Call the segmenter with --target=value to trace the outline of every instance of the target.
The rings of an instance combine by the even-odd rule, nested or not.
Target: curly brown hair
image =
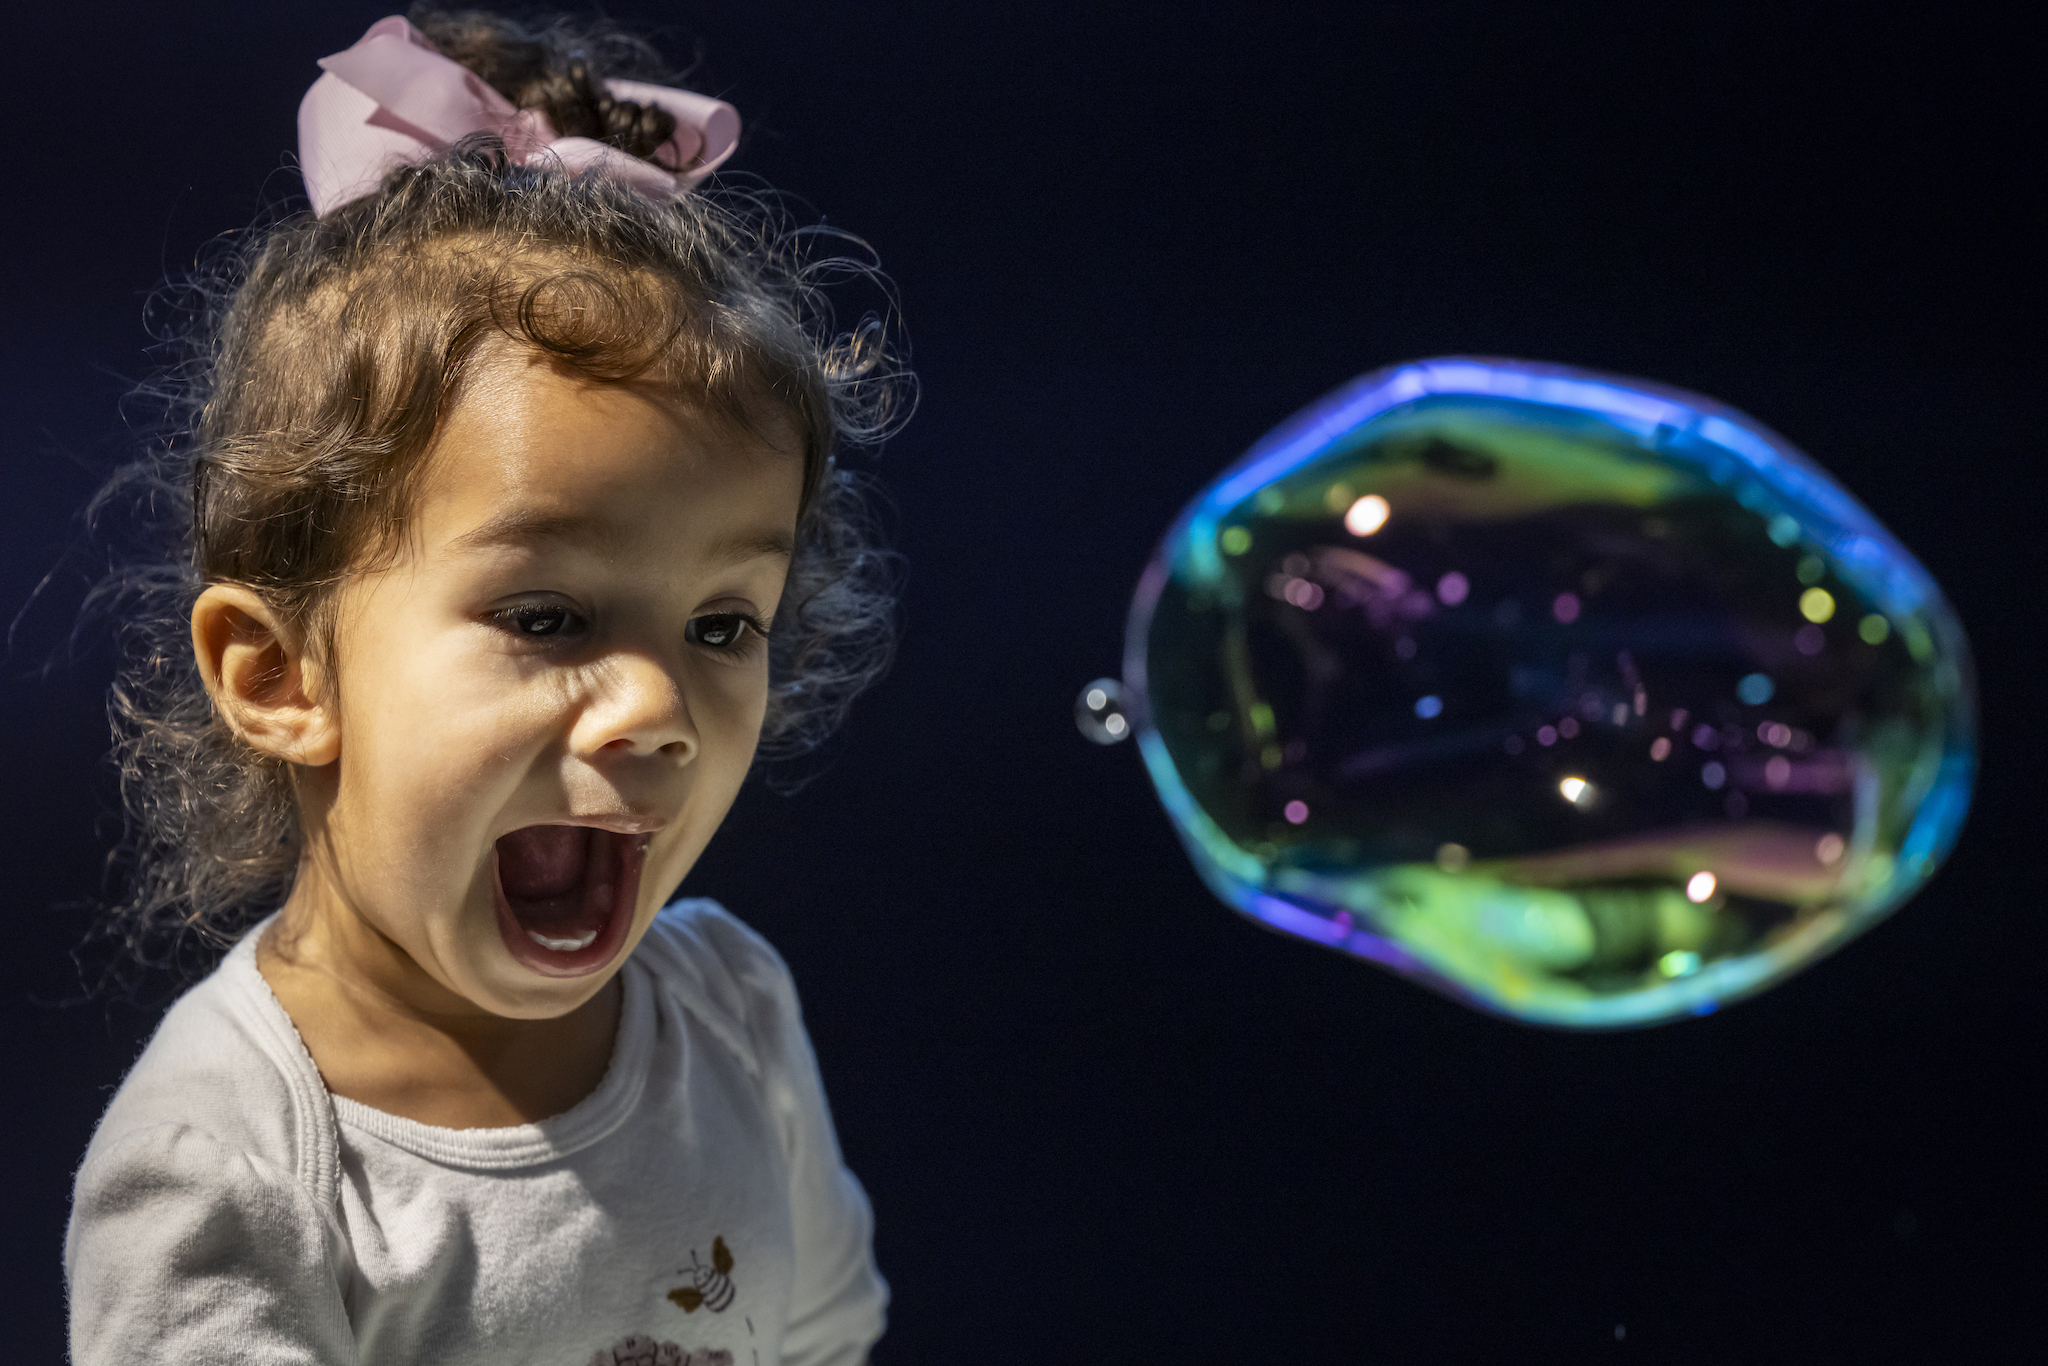
[[[886,666],[893,644],[897,559],[879,545],[862,480],[834,465],[835,448],[877,442],[907,418],[915,387],[879,317],[838,332],[821,284],[851,273],[883,284],[869,259],[819,253],[845,237],[793,229],[767,196],[715,189],[657,204],[610,178],[509,163],[497,141],[480,137],[390,174],[376,191],[320,218],[301,211],[254,232],[181,289],[201,306],[160,389],[174,401],[169,439],[117,474],[99,498],[144,507],[164,540],[161,557],[123,567],[97,589],[93,606],[118,618],[126,644],[110,703],[127,831],[116,857],[126,885],[104,928],[145,963],[210,957],[280,901],[298,868],[301,833],[288,765],[252,750],[214,712],[193,658],[186,621],[199,591],[225,581],[255,589],[314,652],[331,656],[329,608],[338,585],[398,551],[425,454],[486,340],[508,338],[596,381],[661,383],[709,418],[750,434],[795,432],[805,469],[797,548],[771,640],[771,691],[760,753],[774,759],[814,748]],[[663,78],[651,47],[604,24],[523,26],[491,14],[414,9],[411,19],[430,39],[520,104],[639,155],[667,140],[666,114],[597,95],[608,77]]]

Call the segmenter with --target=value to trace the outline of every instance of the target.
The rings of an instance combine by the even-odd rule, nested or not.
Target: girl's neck
[[[565,1111],[596,1089],[608,1067],[621,1013],[622,985],[615,976],[593,998],[563,1016],[545,1019],[515,1019],[489,1014],[435,980],[396,945],[343,905],[307,868],[286,905],[257,944],[257,968],[296,1028],[330,1092],[384,1112],[438,1127],[458,1129],[503,1127],[533,1122]]]

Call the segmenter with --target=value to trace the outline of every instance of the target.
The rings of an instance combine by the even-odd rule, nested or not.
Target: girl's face
[[[782,592],[798,513],[803,468],[799,457],[738,438],[649,389],[592,384],[510,350],[482,365],[431,452],[401,561],[353,580],[339,592],[328,702],[339,731],[339,760],[301,773],[311,857],[298,889],[317,915],[352,915],[396,945],[440,985],[496,1016],[546,1019],[576,1008],[610,979],[718,827],[751,764],[768,696],[767,642],[762,634]]]

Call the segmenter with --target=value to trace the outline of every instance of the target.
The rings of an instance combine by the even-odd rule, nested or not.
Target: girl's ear
[[[263,754],[313,768],[334,762],[340,751],[340,728],[334,712],[324,701],[318,666],[307,658],[302,638],[284,629],[275,612],[259,595],[241,585],[217,584],[204,589],[192,609],[191,624],[193,646],[203,682],[214,705],[235,733]]]

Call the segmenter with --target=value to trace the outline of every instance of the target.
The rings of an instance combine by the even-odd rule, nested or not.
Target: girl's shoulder
[[[696,898],[676,900],[659,912],[633,956],[667,994],[730,1048],[760,1083],[779,1083],[791,1067],[809,1066],[809,1049],[790,971],[780,955],[767,940],[713,900]]]
[[[290,1020],[255,967],[254,949],[260,925],[231,950],[218,968],[174,1003],[117,1091],[95,1131],[78,1178],[82,1187],[96,1171],[145,1161],[147,1151],[201,1142],[204,1147],[245,1157],[301,1187],[317,1204],[327,1204],[338,1181],[338,1159],[330,1104],[319,1074]]]

